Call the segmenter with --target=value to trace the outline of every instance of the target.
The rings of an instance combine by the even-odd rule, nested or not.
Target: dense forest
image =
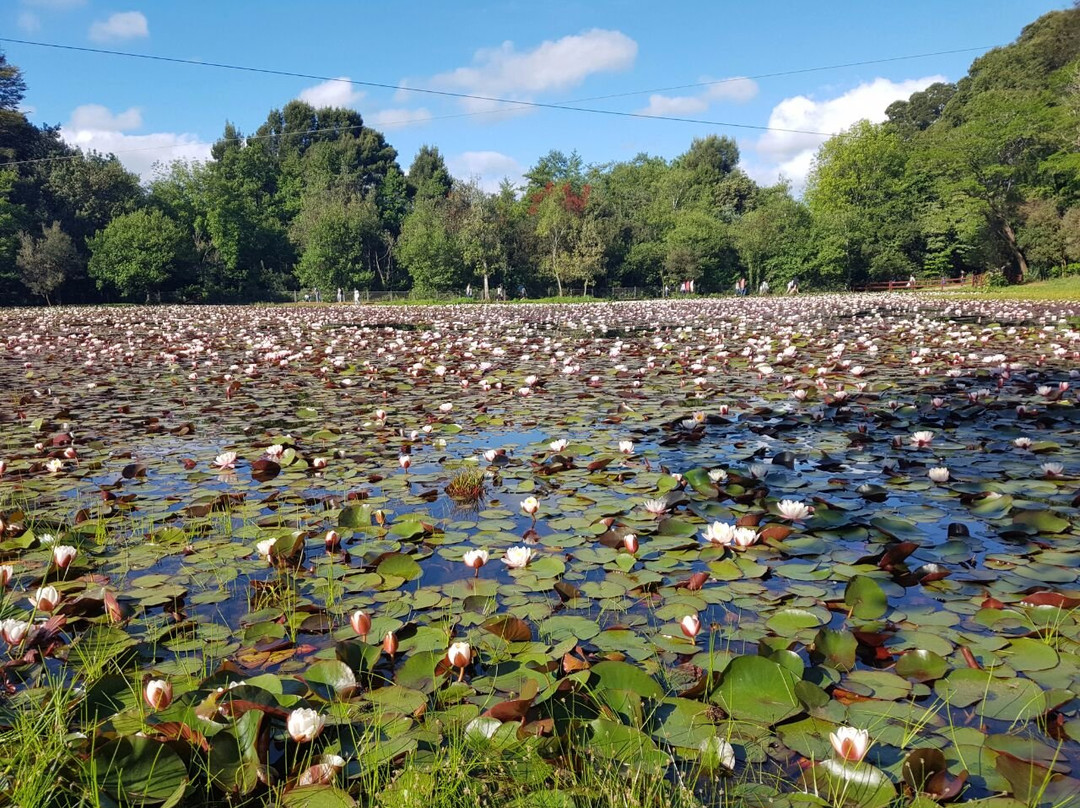
[[[247,136],[228,122],[205,164],[172,163],[145,186],[112,155],[85,154],[61,141],[57,127],[32,125],[19,110],[27,88],[21,72],[0,53],[0,303],[129,300],[230,301],[268,299],[296,288],[439,291],[524,286],[531,295],[638,285],[654,288],[692,278],[698,291],[727,291],[744,275],[753,290],[765,279],[776,289],[793,276],[809,289],[842,289],[875,280],[985,273],[1004,283],[1080,271],[1080,8],[1047,14],[1025,28],[1016,43],[985,53],[956,84],[936,84],[890,106],[884,123],[862,122],[823,143],[801,200],[784,183],[762,188],[740,168],[737,143],[717,134],[695,140],[673,161],[643,154],[628,162],[586,166],[579,157],[554,151],[538,159],[519,188],[505,181],[497,194],[451,176],[437,148],[424,146],[404,172],[394,148],[355,111],[290,101]]]

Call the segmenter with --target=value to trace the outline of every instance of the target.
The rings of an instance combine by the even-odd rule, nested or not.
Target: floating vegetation
[[[464,468],[459,470],[447,484],[445,490],[449,497],[459,503],[476,503],[483,497],[485,488],[485,472],[478,468]]]
[[[955,801],[991,808],[1068,804],[1080,791],[1080,495],[1077,303],[854,295],[567,306],[410,307],[402,330],[403,310],[359,307],[4,310],[0,380],[10,405],[0,412],[0,681],[0,793],[17,805],[832,805],[862,808]]]

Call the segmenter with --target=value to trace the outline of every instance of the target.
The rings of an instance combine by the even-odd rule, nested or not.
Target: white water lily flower
[[[927,475],[934,483],[942,483],[947,482],[950,478],[950,473],[947,467],[935,467],[928,470]]]
[[[272,549],[276,541],[273,537],[259,542],[256,544],[256,548],[260,556],[270,559]]]
[[[309,742],[315,739],[321,732],[325,724],[325,717],[310,708],[299,708],[290,712],[286,724],[289,735],[297,743]]]
[[[530,496],[521,501],[520,508],[528,515],[533,516],[538,512],[540,505],[539,501],[535,496]]]
[[[813,513],[812,508],[799,501],[791,500],[781,500],[777,506],[780,516],[791,521],[797,521],[805,519]]]
[[[931,431],[917,431],[910,436],[910,442],[917,448],[923,448],[929,446],[932,442],[935,434]]]
[[[619,451],[628,455],[633,453],[634,449],[634,443],[629,440],[623,440],[618,443]]]
[[[235,468],[238,458],[237,452],[229,451],[217,455],[212,465],[221,469],[231,469]]]
[[[708,478],[714,483],[726,482],[728,478],[728,474],[725,469],[717,468],[708,471]]]
[[[1044,475],[1048,477],[1058,477],[1062,476],[1064,469],[1063,463],[1049,462],[1041,464],[1041,469]]]
[[[569,441],[565,439],[559,439],[549,443],[549,448],[554,452],[561,452],[569,445]]]
[[[707,526],[704,532],[704,536],[710,543],[722,546],[729,546],[733,543],[736,527],[730,524],[722,522],[714,522]]]
[[[1013,443],[1016,448],[1023,449],[1029,449],[1033,442],[1030,438],[1026,437],[1019,437],[1015,439],[1014,438]]]
[[[662,515],[668,511],[668,506],[663,500],[653,499],[648,499],[643,502],[643,508],[649,513],[657,517]]]
[[[508,549],[501,561],[508,567],[512,569],[520,569],[526,567],[536,555],[536,551],[531,548],[523,546],[516,546]]]
[[[830,734],[830,741],[837,756],[846,761],[856,763],[862,760],[868,750],[870,740],[868,731],[847,726],[841,726],[834,732]]]

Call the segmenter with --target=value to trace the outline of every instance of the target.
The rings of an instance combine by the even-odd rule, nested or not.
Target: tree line
[[[674,160],[642,154],[629,161],[587,166],[576,153],[550,152],[538,159],[518,186],[506,181],[493,193],[471,180],[452,177],[437,147],[422,146],[406,172],[383,134],[365,125],[360,112],[291,101],[247,135],[228,122],[206,162],[165,164],[145,185],[113,156],[83,152],[61,141],[58,127],[33,125],[19,109],[27,88],[20,70],[0,54],[0,298],[4,303],[118,300],[245,301],[273,298],[295,288],[413,290],[419,295],[473,287],[480,296],[498,286],[535,295],[620,286],[661,288],[693,279],[696,291],[729,291],[741,277],[753,291],[765,280],[776,290],[795,277],[803,288],[847,288],[874,281],[989,272],[1007,282],[1072,272],[1080,261],[1080,8],[1051,12],[1027,26],[1014,44],[986,52],[956,84],[937,83],[889,106],[884,123],[861,122],[822,144],[801,199],[786,182],[761,186],[742,170],[735,141],[717,134],[695,140]]]

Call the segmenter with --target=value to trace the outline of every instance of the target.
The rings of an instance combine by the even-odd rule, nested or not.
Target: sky
[[[66,142],[113,154],[148,181],[160,164],[176,159],[205,159],[227,120],[249,134],[290,99],[354,108],[394,146],[406,171],[420,145],[438,146],[454,176],[495,188],[504,176],[516,181],[549,150],[577,151],[588,165],[629,160],[642,152],[671,159],[686,151],[695,136],[728,135],[738,140],[744,169],[760,183],[786,178],[799,192],[822,141],[861,119],[883,120],[886,106],[936,81],[960,79],[980,52],[1015,40],[1023,26],[1047,11],[1071,6],[1067,0],[912,0],[901,2],[777,0],[753,3],[724,0],[553,0],[549,2],[412,0],[398,3],[186,0],[5,0],[0,11],[0,37],[299,73],[311,78],[228,70],[201,64],[177,64],[0,41],[9,61],[21,67],[29,89],[23,106],[34,123],[58,125]],[[588,107],[600,113],[525,106],[508,101]],[[375,87],[323,79],[339,78],[385,86]],[[420,91],[431,90],[482,98],[453,97]]]

